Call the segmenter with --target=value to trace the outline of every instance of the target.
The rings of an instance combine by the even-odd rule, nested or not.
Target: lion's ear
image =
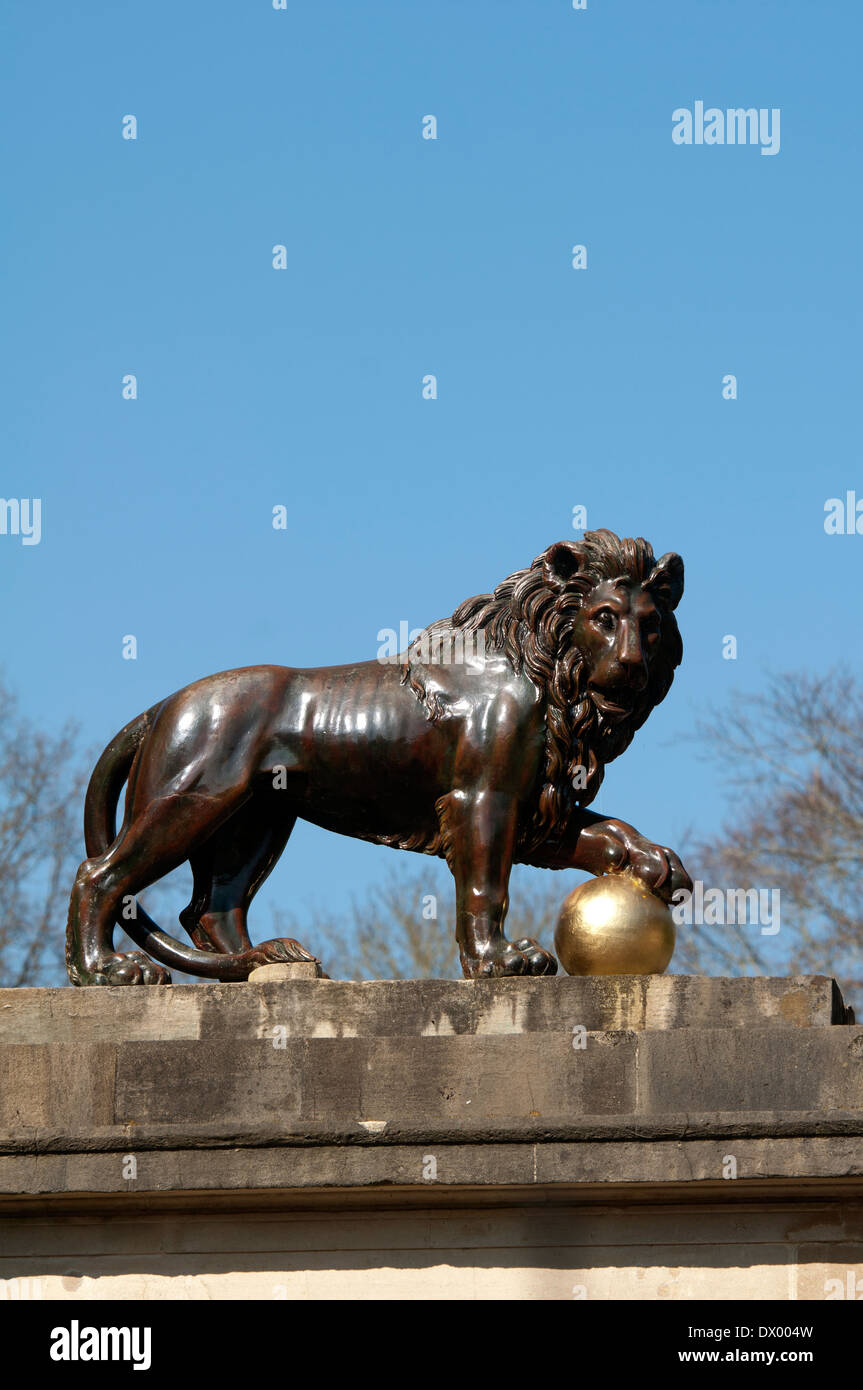
[[[654,567],[645,584],[645,588],[651,590],[666,608],[673,611],[677,606],[682,596],[684,588],[684,565],[680,554],[669,552],[661,557]]]
[[[543,576],[549,586],[558,590],[563,589],[579,572],[583,568],[585,561],[584,549],[576,542],[559,542],[549,547],[543,557]]]

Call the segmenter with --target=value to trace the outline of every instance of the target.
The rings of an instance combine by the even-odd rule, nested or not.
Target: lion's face
[[[640,584],[620,578],[601,582],[586,595],[572,625],[572,636],[584,659],[583,686],[604,722],[617,723],[632,715],[650,680],[650,669],[661,647],[662,617],[653,595]]]

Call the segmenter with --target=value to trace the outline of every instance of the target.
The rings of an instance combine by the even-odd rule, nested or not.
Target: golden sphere
[[[671,960],[675,944],[675,925],[669,908],[635,878],[625,872],[595,878],[576,887],[564,901],[555,930],[555,948],[563,968],[571,975],[659,974],[665,971]]]

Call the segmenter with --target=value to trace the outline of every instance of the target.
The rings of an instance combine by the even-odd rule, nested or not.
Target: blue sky
[[[825,536],[824,501],[863,486],[859,444],[860,11],[848,3],[593,0],[579,13],[566,0],[290,1],[282,13],[265,1],[44,6],[8,0],[4,50],[6,331],[3,345],[4,497],[41,497],[44,535],[37,547],[0,535],[5,671],[32,717],[53,726],[72,716],[96,750],[136,712],[206,672],[253,663],[326,664],[374,656],[379,628],[423,625],[527,563],[551,541],[571,536],[572,506],[585,504],[590,522],[683,554],[688,584],[679,614],[686,656],[673,691],[607,778],[598,806],[673,844],[688,824],[707,830],[727,813],[717,776],[683,738],[707,704],[723,704],[732,688],[759,689],[770,670],[859,661],[862,536]],[[300,825],[260,901],[296,911],[312,925],[316,909],[336,915],[387,869],[392,853]],[[680,147],[671,142],[672,110],[695,103],[781,109],[781,152],[768,159],[753,147]],[[588,269],[571,269],[572,244],[588,246]],[[121,399],[124,374],[138,376],[138,400]],[[421,399],[424,374],[438,376],[438,400]],[[738,376],[739,399],[722,400],[724,374]],[[138,140],[120,138],[124,115],[137,116]],[[272,530],[272,506],[288,507],[287,530]],[[137,636],[138,661],[122,660],[122,638]],[[738,637],[738,660],[722,660],[724,635]],[[287,246],[288,270],[272,269],[273,245]],[[438,118],[438,140],[420,138],[426,114]]]

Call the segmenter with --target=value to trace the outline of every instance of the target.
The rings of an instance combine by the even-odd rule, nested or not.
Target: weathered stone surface
[[[303,981],[149,989],[22,991],[0,993],[0,1299],[518,1299],[732,1299],[856,1297],[863,1288],[863,1029],[851,1024],[830,980],[702,980],[671,977],[655,980],[341,983]]]
[[[822,1030],[722,1029],[711,1028],[645,1033],[639,1039],[639,1108],[651,1113],[690,1109],[771,1111],[782,1112],[863,1108],[863,1028],[853,1025]],[[700,1094],[703,1103],[694,1103]]]
[[[257,984],[304,979],[318,979],[321,975],[321,967],[315,962],[294,962],[290,963],[271,963],[257,967],[251,971],[248,977],[249,983]]]
[[[0,989],[0,1042],[136,1041],[204,1038],[212,1033],[251,1037],[265,1035],[278,1025],[292,1037],[406,1036],[570,1032],[577,1025],[590,1031],[717,1027],[819,1027],[847,1021],[836,983],[826,977],[758,978],[730,979],[673,975],[478,981],[433,980],[352,982],[313,980],[114,989]]]
[[[718,1184],[729,1153],[738,1161],[738,1182],[858,1182],[863,1174],[863,1028],[841,1022],[845,1009],[830,979],[712,980],[674,976],[649,979],[351,983],[304,981],[169,988],[0,991],[0,1192],[8,1202],[53,1196],[244,1191],[427,1190],[436,1184],[455,1190],[658,1189],[665,1183]],[[124,1176],[123,1155],[136,1156],[137,1177]],[[422,1162],[431,1156],[437,1176],[425,1179]]]
[[[10,1043],[0,1046],[0,1138],[11,1129],[52,1127],[87,1129],[114,1123],[116,1046],[107,1042],[77,1046],[69,1042],[59,1043],[49,1042],[44,1045]]]

